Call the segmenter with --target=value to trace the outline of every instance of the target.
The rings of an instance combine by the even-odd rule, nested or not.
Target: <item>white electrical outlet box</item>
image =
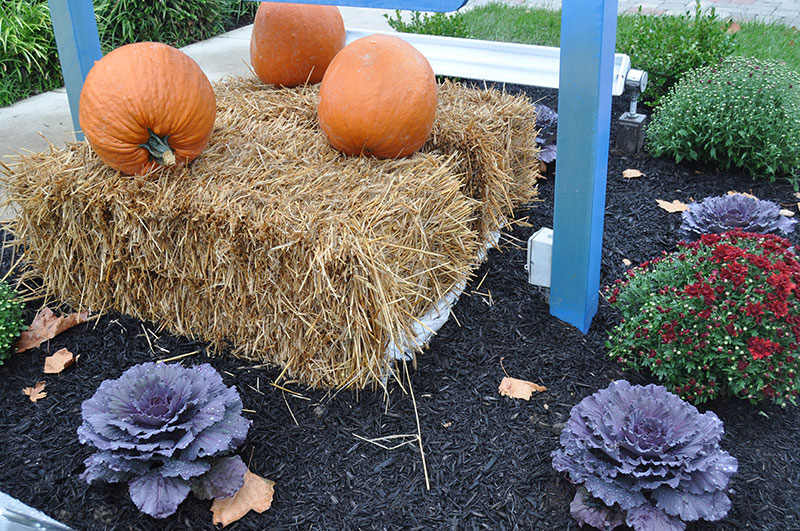
[[[532,284],[545,287],[550,287],[551,283],[552,250],[553,240],[553,229],[544,227],[532,234],[527,243],[527,262],[525,267],[528,272],[528,281]]]

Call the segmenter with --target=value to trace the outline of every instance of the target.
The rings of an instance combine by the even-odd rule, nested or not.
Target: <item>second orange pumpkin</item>
[[[289,87],[320,82],[330,62],[345,45],[345,30],[343,20],[337,7],[331,6],[274,2],[262,2],[257,11],[253,27],[250,46],[251,63],[257,75],[264,83]]]
[[[395,36],[376,34],[351,42],[332,61],[322,81],[319,97],[318,114],[320,124],[333,147],[349,155],[369,155],[379,158],[403,157],[415,152],[425,143],[432,129],[437,105],[437,89],[434,73],[427,59],[409,43]]]

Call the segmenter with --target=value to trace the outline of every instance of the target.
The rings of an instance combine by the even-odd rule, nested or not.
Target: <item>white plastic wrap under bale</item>
[[[412,326],[413,335],[402,338],[399,345],[394,341],[390,341],[387,345],[386,352],[389,359],[397,361],[412,361],[415,352],[423,349],[428,343],[434,334],[446,323],[450,316],[452,307],[456,304],[467,283],[459,283],[428,309]],[[477,258],[477,263],[482,263],[486,258],[488,251],[499,243],[500,237],[500,231],[493,231],[490,236],[490,240],[486,243],[484,248],[480,249]]]
[[[543,227],[537,231],[529,238],[527,248],[527,258],[526,269],[528,272],[528,280],[530,284],[546,287],[550,287],[551,281],[553,230],[547,227]]]

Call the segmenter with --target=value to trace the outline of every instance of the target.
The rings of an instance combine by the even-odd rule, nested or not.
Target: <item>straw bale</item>
[[[279,89],[265,86],[254,79],[233,79],[216,85],[218,116],[209,146],[190,167],[161,170],[142,176],[122,176],[100,161],[85,142],[22,157],[3,172],[10,198],[20,206],[12,231],[25,247],[30,274],[40,277],[50,294],[75,306],[99,311],[114,310],[159,323],[171,331],[208,340],[217,347],[230,346],[235,355],[284,367],[284,375],[316,387],[377,386],[393,368],[384,353],[388,342],[408,333],[411,325],[434,302],[470,277],[488,232],[497,231],[519,205],[534,199],[536,174],[526,155],[515,153],[518,145],[534,145],[534,119],[529,103],[498,92],[484,94],[453,84],[442,85],[434,135],[421,152],[399,161],[344,156],[330,148],[316,121],[316,88]]]

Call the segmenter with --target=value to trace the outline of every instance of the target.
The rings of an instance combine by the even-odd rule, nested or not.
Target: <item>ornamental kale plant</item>
[[[536,114],[537,126],[540,130],[537,136],[536,141],[540,148],[538,156],[539,160],[547,164],[553,162],[557,156],[557,146],[556,146],[558,114],[550,108],[540,103],[534,103]]]
[[[15,290],[4,281],[0,281],[0,365],[2,365],[9,352],[14,341],[19,337],[21,332],[24,328],[22,314],[23,305]]]
[[[743,169],[755,176],[765,176],[771,180],[781,176],[800,176],[800,75],[779,62],[732,56],[715,65],[695,69],[684,75],[657,107],[646,133],[646,144],[655,156],[667,156],[678,162],[684,160],[708,163],[727,169],[734,167]]]
[[[560,437],[561,448],[551,453],[554,470],[568,473],[572,482],[579,486],[569,511],[580,525],[588,524],[601,529],[612,529],[624,522],[636,530],[680,531],[686,528],[684,522],[701,519],[716,521],[724,517],[732,506],[725,490],[729,479],[738,469],[738,461],[718,446],[724,431],[722,422],[713,412],[699,413],[696,408],[658,385],[634,386],[621,379],[583,400],[573,408]]]
[[[741,194],[732,194],[724,196],[710,197],[696,203],[691,203],[682,213],[682,224],[679,231],[682,238],[695,240],[703,234],[721,233],[732,230],[739,229],[747,232],[764,233],[777,233],[788,234],[792,232],[797,221],[780,214],[780,207],[774,202],[762,200]]]
[[[645,263],[628,271],[627,278],[605,289],[607,300],[622,313],[621,323],[612,330],[608,343],[609,355],[629,369],[646,369],[682,398],[699,404],[722,395],[733,395],[756,403],[766,398],[782,406],[789,402],[796,405],[800,382],[800,305],[800,259],[792,252],[790,241],[778,236],[733,231],[722,234],[703,235],[697,242],[679,242],[677,251]]]
[[[201,499],[232,497],[242,486],[247,467],[239,456],[225,457],[245,440],[251,422],[241,416],[242,402],[235,388],[225,386],[218,372],[209,363],[186,369],[178,364],[143,363],[126,370],[119,379],[103,381],[93,397],[82,403],[83,424],[77,429],[81,444],[90,444],[99,450],[84,461],[86,469],[80,477],[86,481],[127,482],[131,499],[141,511],[155,518],[163,518],[172,514],[191,491]]]

